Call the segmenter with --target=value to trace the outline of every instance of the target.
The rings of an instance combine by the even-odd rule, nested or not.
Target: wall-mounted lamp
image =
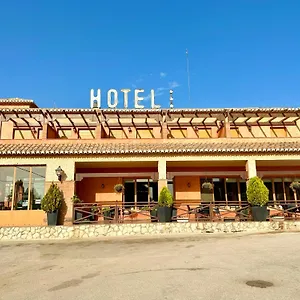
[[[101,184],[101,188],[104,189],[105,185],[103,184]]]
[[[191,187],[191,183],[189,181],[187,184],[188,189],[189,188]]]
[[[129,133],[133,132],[132,131],[131,127],[128,127],[128,128]]]
[[[194,129],[196,131],[198,131],[198,126],[195,126]]]
[[[59,166],[55,171],[59,181],[61,182],[62,180],[63,171],[61,167]]]

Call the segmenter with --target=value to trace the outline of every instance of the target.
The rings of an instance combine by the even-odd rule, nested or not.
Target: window
[[[234,202],[232,203],[237,204],[239,200],[238,197],[238,184],[237,179],[233,178],[228,178],[227,177],[226,182],[227,198],[230,206],[230,202]]]
[[[283,182],[281,178],[275,178],[274,181],[275,191],[276,197],[276,201],[278,204],[283,202],[284,200],[284,195]]]
[[[196,128],[196,133],[199,138],[211,138],[211,128],[198,128],[198,131]]]
[[[41,208],[41,202],[43,195],[44,197],[45,186],[45,182],[46,168],[42,166],[35,166],[37,167],[32,167],[31,184],[31,195],[30,200],[31,198],[30,205],[31,205],[30,209],[36,210]]]
[[[124,197],[125,207],[128,208],[136,206],[139,206],[139,208],[149,205],[152,201],[157,202],[158,200],[158,183],[153,181],[152,179],[126,179],[124,183],[125,188]],[[168,185],[169,187],[169,182]]]
[[[94,139],[95,137],[95,130],[93,129],[94,130],[90,129],[91,130],[84,129],[80,129],[79,132],[79,138],[82,139]]]
[[[11,167],[0,167],[0,210],[6,210],[12,208],[16,210],[39,209],[41,204],[41,200],[44,195],[45,183],[45,178],[46,166],[13,166]]]
[[[273,193],[272,180],[270,179],[263,179],[263,181],[266,187],[268,188],[269,192],[269,201],[273,201]]]
[[[173,138],[186,138],[187,136],[187,129],[181,128],[174,128],[170,130],[170,137]]]
[[[61,138],[71,138],[72,134],[72,133],[71,129],[58,129],[58,136]]]
[[[137,138],[154,138],[153,131],[154,130],[150,129],[146,128],[148,129],[137,129]]]
[[[37,139],[38,137],[38,132],[40,131],[35,132],[30,129],[14,129],[14,139]]]
[[[272,127],[270,128],[271,132],[271,137],[287,137],[287,132],[286,128],[282,127]]]
[[[14,167],[0,167],[0,210],[9,210],[11,209],[13,194],[14,171]]]
[[[111,129],[109,132],[109,137],[112,138],[123,138],[123,130],[121,129]]]

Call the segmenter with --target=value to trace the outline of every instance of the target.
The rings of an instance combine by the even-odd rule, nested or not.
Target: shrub
[[[49,213],[53,212],[57,210],[61,207],[63,199],[63,195],[62,191],[58,188],[57,184],[52,183],[47,192],[43,198],[41,202],[41,206],[42,210],[48,213]]]
[[[250,179],[248,183],[247,190],[247,197],[248,203],[252,205],[253,206],[264,206],[268,203],[269,199],[269,191],[267,187],[265,186],[263,182],[259,177],[255,176]]]
[[[82,203],[82,201],[76,194],[74,195],[73,196],[71,199],[74,204],[78,203]]]
[[[158,202],[158,206],[163,207],[171,207],[173,204],[173,198],[168,188],[167,187],[163,187],[160,193]]]

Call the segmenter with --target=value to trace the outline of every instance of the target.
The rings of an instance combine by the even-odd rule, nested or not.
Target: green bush
[[[41,202],[41,206],[42,210],[48,213],[49,213],[53,212],[57,210],[61,207],[63,199],[63,192],[58,188],[57,184],[52,183],[47,192],[43,198]]]
[[[163,187],[160,193],[158,201],[158,206],[163,207],[171,207],[173,204],[173,198],[168,188],[167,187]]]
[[[253,206],[264,206],[268,203],[269,199],[269,191],[267,187],[265,186],[263,182],[259,177],[255,176],[250,179],[248,183],[247,190],[247,197],[248,203],[252,205]]]

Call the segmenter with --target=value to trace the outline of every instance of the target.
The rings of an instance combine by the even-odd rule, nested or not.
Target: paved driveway
[[[0,243],[0,299],[28,300],[58,299],[140,299],[144,300],[157,299],[173,299],[186,300],[191,299],[228,300],[239,299],[252,300],[268,299],[277,300],[300,299],[300,233],[284,233],[286,234],[234,235],[229,234],[220,236],[215,235],[181,236],[146,238],[124,238],[100,240],[20,243]],[[263,287],[251,287],[246,283]]]

